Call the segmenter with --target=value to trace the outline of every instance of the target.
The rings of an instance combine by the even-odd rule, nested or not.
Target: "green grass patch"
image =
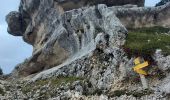
[[[145,90],[138,91],[134,91],[122,90],[117,90],[109,94],[109,97],[119,97],[123,95],[127,95],[130,96],[131,95],[137,98],[139,98],[143,96],[153,94],[154,92],[154,91],[149,89],[145,89]]]
[[[142,96],[149,95],[154,93],[154,91],[149,89],[144,89],[146,90],[138,91],[133,91],[126,94],[128,95],[132,95],[137,98],[141,98]]]
[[[164,34],[167,33],[170,31],[170,28],[158,27],[157,25],[156,27],[144,28],[133,29],[129,29],[128,38],[127,36],[126,42],[124,46],[125,51],[127,51],[128,55],[132,56],[136,55],[140,56],[138,55],[150,55],[154,53],[156,49],[162,49],[164,55],[165,54],[170,54],[170,35]]]
[[[108,96],[113,97],[119,97],[126,94],[127,90],[118,90],[114,91],[111,95]]]
[[[1,87],[0,89],[0,94],[3,95],[6,93],[4,91]]]
[[[80,80],[80,81],[84,79],[85,78],[75,77],[71,76],[73,77],[55,77],[47,79],[39,80],[34,83],[29,84],[23,87],[22,88],[23,93],[27,93],[33,91],[31,90],[36,90],[43,86],[48,84],[49,83],[51,88],[59,87],[60,85],[64,83],[64,84],[71,83],[71,84],[75,81]]]

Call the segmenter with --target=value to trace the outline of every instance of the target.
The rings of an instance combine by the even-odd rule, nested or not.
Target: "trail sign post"
[[[137,57],[134,61],[135,65],[133,68],[134,71],[140,75],[140,78],[144,89],[147,89],[148,88],[148,84],[146,79],[145,76],[146,75],[148,74],[141,68],[144,68],[148,66],[149,65],[148,62],[143,60],[145,62],[141,62],[141,60],[139,56],[138,59]]]

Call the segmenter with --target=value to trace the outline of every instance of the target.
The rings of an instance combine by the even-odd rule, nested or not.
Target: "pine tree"
[[[1,66],[0,69],[0,75],[3,75],[3,72]]]
[[[161,0],[160,2],[156,4],[156,6],[160,6],[166,4],[168,2],[170,2],[170,0]]]

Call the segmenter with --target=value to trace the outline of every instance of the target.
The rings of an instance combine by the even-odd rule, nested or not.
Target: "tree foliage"
[[[1,66],[0,69],[0,75],[3,75],[3,72]]]
[[[166,4],[168,2],[170,2],[170,0],[161,0],[160,2],[156,4],[156,6],[160,6]]]

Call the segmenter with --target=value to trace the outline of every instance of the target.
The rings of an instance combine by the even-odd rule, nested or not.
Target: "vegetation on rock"
[[[156,4],[156,6],[160,6],[166,4],[168,2],[170,2],[170,0],[161,0],[160,2]]]
[[[125,50],[128,54],[129,55],[142,56],[151,55],[157,50],[155,49],[160,49],[162,50],[164,54],[170,54],[170,34],[168,33],[170,30],[169,28],[166,28],[157,26],[155,27],[145,28],[129,29],[130,30],[128,34],[128,36],[126,42],[124,46]]]
[[[0,75],[3,75],[3,71],[1,67],[0,68]]]
[[[143,96],[152,94],[153,92],[153,90],[147,89],[139,91],[135,91],[121,90],[117,90],[110,94],[111,97],[115,97],[115,96],[119,97],[126,94],[126,95],[130,96],[128,95],[133,95],[134,97],[139,98]]]
[[[75,77],[57,77],[59,78],[53,77],[54,78],[50,79],[39,80],[34,83],[30,84],[27,85],[22,88],[22,91],[25,93],[31,92],[32,90],[36,90],[40,88],[45,85],[49,84],[49,86],[53,88],[58,87],[62,84],[64,83],[65,84],[70,83],[70,84],[74,82],[75,81],[79,80],[83,80],[83,78]]]

